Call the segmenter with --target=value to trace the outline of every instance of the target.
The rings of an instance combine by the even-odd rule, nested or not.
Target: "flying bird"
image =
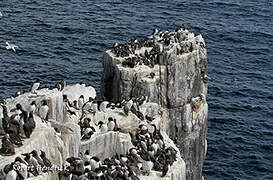
[[[16,51],[16,49],[14,49],[19,47],[13,44],[9,44],[9,42],[6,42],[6,46],[7,44],[6,48],[7,50],[12,49],[15,53]]]

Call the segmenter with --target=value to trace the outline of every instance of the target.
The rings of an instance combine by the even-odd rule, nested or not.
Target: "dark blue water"
[[[35,78],[40,77],[43,81],[43,85],[52,86],[64,76],[69,83],[83,82],[99,89],[100,79],[102,71],[101,59],[103,52],[111,47],[114,42],[122,43],[129,40],[133,37],[142,38],[151,33],[154,27],[165,29],[173,29],[184,23],[188,24],[189,28],[196,33],[201,33],[206,40],[209,59],[209,75],[213,78],[209,85],[209,119],[208,152],[203,171],[204,176],[208,179],[231,179],[235,177],[242,179],[273,179],[273,69],[273,20],[273,2],[268,0],[259,0],[259,2],[252,0],[228,0],[224,1],[216,0],[171,1],[153,0],[148,1],[130,0],[125,1],[117,0],[61,0],[57,1],[47,0],[0,0],[0,10],[3,15],[0,20],[0,98],[6,97],[20,89],[28,89]],[[19,46],[18,52],[14,53],[5,49],[6,40]]]

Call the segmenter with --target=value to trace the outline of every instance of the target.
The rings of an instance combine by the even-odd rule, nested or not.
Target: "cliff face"
[[[206,102],[207,90],[207,53],[205,47],[205,43],[201,35],[196,36],[187,30],[181,30],[175,33],[176,40],[171,39],[170,43],[166,45],[158,36],[153,36],[153,47],[142,47],[138,49],[133,53],[126,57],[118,57],[114,52],[109,50],[104,53],[103,58],[103,68],[104,68],[101,87],[101,93],[109,99],[116,101],[129,97],[139,97],[142,95],[148,96],[150,102],[154,102],[160,104],[161,118],[161,128],[165,130],[170,137],[175,141],[181,152],[181,155],[186,162],[187,172],[187,179],[201,179],[203,162],[205,158],[206,148],[207,125],[208,107]],[[145,51],[150,52],[154,46],[161,51],[157,53],[156,58],[158,62],[154,67],[149,67],[145,65],[137,65],[132,68],[122,65],[128,57],[133,57],[141,54],[145,57]]]
[[[128,133],[129,132],[135,133],[140,123],[141,124],[146,124],[150,131],[152,132],[153,130],[152,126],[136,117],[133,113],[129,112],[128,116],[124,116],[122,108],[113,110],[109,108],[104,111],[98,111],[95,113],[86,114],[86,117],[91,118],[91,125],[96,129],[96,133],[92,135],[90,139],[86,141],[81,141],[80,127],[77,125],[81,116],[81,111],[74,108],[76,115],[70,115],[67,113],[63,99],[63,95],[67,95],[69,101],[77,100],[81,94],[86,98],[97,96],[94,88],[78,84],[76,85],[66,87],[62,92],[56,90],[42,89],[37,91],[37,95],[26,93],[15,98],[10,98],[5,100],[9,112],[16,104],[19,103],[23,106],[23,109],[27,109],[28,105],[34,100],[37,104],[37,110],[41,105],[41,101],[47,99],[49,106],[49,122],[44,124],[36,113],[34,117],[36,123],[36,127],[33,133],[29,139],[24,139],[23,146],[15,149],[15,155],[11,156],[0,156],[0,170],[4,168],[4,166],[14,161],[17,156],[22,157],[22,153],[28,153],[34,150],[44,150],[48,159],[55,165],[61,167],[64,163],[65,159],[72,156],[75,157],[80,157],[86,150],[90,150],[90,155],[99,157],[102,160],[117,154],[126,154],[132,146],[131,139]],[[167,147],[171,146],[177,150],[176,160],[172,166],[170,166],[168,173],[164,178],[161,178],[161,172],[156,171],[152,171],[149,176],[142,175],[138,177],[143,180],[150,179],[163,179],[186,180],[186,166],[184,161],[181,157],[179,151],[172,141],[162,129],[162,136]],[[159,105],[156,103],[146,103],[139,107],[143,113],[156,118],[153,122],[160,130],[161,119],[159,116]],[[112,132],[101,133],[97,125],[99,121],[107,122],[107,121],[110,116],[116,119],[120,132]],[[29,178],[29,179],[36,180],[58,179],[57,171],[50,173],[44,173],[38,176]],[[58,128],[61,134],[56,133],[54,127]],[[10,111],[8,115],[12,114]]]

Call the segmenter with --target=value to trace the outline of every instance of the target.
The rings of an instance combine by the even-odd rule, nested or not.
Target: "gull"
[[[16,49],[14,49],[19,47],[13,44],[9,44],[9,42],[6,42],[6,46],[7,44],[6,48],[7,50],[12,49],[15,53],[16,51]]]

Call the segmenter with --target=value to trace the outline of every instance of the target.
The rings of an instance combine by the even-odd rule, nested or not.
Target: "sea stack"
[[[203,162],[205,158],[205,148],[207,133],[208,106],[205,98],[192,105],[191,99],[202,95],[207,96],[207,91],[208,85],[207,81],[203,81],[203,77],[207,76],[207,53],[204,40],[201,35],[196,35],[183,27],[173,32],[168,32],[162,35],[155,35],[144,40],[138,40],[137,43],[128,43],[124,45],[119,45],[121,50],[127,49],[126,46],[129,46],[129,52],[120,53],[113,49],[105,52],[103,56],[103,73],[101,87],[101,93],[108,100],[119,101],[127,97],[139,97],[144,95],[149,97],[148,101],[158,103],[161,107],[161,128],[165,130],[172,140],[176,140],[182,156],[186,163],[187,173],[187,180],[202,179],[202,172]],[[152,72],[153,78],[149,77]],[[142,63],[139,59],[144,59]]]

